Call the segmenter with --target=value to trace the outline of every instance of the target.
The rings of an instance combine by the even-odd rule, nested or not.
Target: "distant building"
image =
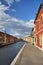
[[[28,36],[23,39],[23,40],[29,43],[32,43],[32,37],[30,36]]]
[[[42,3],[39,8],[38,12],[36,16],[35,20],[34,24],[35,22],[35,31],[36,39],[36,43],[35,43],[38,48],[42,50],[43,50],[43,3]]]
[[[35,45],[36,41],[35,29],[35,28],[36,27],[32,28],[31,35],[32,40],[32,44]]]
[[[5,32],[1,32],[0,30],[0,44],[4,44],[17,42],[18,38],[8,34]]]
[[[6,34],[5,33],[0,31],[0,45],[2,43],[6,43]]]

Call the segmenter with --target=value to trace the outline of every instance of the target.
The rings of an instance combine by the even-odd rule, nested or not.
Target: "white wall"
[[[42,49],[43,47],[43,33],[42,35]]]

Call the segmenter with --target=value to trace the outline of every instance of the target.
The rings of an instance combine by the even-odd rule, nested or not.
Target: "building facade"
[[[43,50],[43,4],[41,4],[39,8],[38,12],[36,16],[35,23],[34,21],[35,25],[35,30],[36,34],[35,32],[36,38],[36,43],[35,43],[38,48],[42,50]]]
[[[5,32],[1,32],[0,30],[0,44],[5,44],[17,42],[18,38],[8,34]]]
[[[35,44],[36,42],[36,37],[35,32],[35,28],[36,27],[32,28],[31,34],[32,42],[33,45],[37,45]]]
[[[29,43],[33,43],[31,42],[33,41],[31,36],[26,36],[28,37],[23,38],[23,40]]]
[[[6,34],[2,32],[0,32],[0,45],[2,43],[6,43]]]

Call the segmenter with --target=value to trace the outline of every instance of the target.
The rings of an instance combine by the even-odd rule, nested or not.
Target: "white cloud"
[[[8,10],[9,7],[7,7],[0,2],[0,29],[4,30],[4,28],[3,24],[7,23],[5,22],[11,17],[3,11]]]
[[[17,32],[13,35],[16,36],[20,36],[20,33]]]
[[[28,27],[33,28],[35,26],[34,21],[35,20],[31,20],[27,22],[24,24]]]
[[[7,7],[4,5],[0,4],[0,11],[3,11],[8,10],[9,7]]]
[[[14,32],[13,35],[17,36],[17,37],[23,37],[29,35],[29,33],[30,33],[33,26],[33,24],[30,24],[33,23],[31,21],[28,23],[28,25],[27,25],[27,23],[25,23],[24,21],[12,18],[8,21],[8,23],[5,24],[3,24],[6,25],[6,27],[10,30],[12,29],[13,32]],[[6,24],[8,24],[7,26]],[[27,26],[30,25],[30,26]],[[31,23],[30,22],[31,22]]]
[[[3,25],[0,25],[0,29],[3,28]]]
[[[14,9],[11,10],[14,12],[16,12],[16,10]]]
[[[5,29],[3,25],[0,25],[0,31],[4,31]]]
[[[13,4],[14,1],[19,2],[22,0],[4,0],[8,3],[9,7],[12,3]]]
[[[11,16],[7,15],[9,14],[5,14],[5,12],[3,11],[8,10],[9,7],[7,7],[4,5],[0,4],[0,21],[1,21],[6,18],[6,19]],[[1,2],[0,1],[0,3],[1,3]]]
[[[15,0],[4,0],[8,3],[9,7],[14,1]]]
[[[15,0],[16,2],[20,2],[22,0]]]
[[[23,37],[29,35],[29,33],[30,33],[33,26],[34,26],[33,22],[34,24],[33,20],[31,20],[27,22],[25,22],[25,21],[14,18],[5,13],[4,11],[8,9],[10,7],[7,7],[3,5],[0,3],[0,30],[2,31],[6,31],[4,30],[8,31],[13,32],[9,34],[11,34],[18,37]]]
[[[1,6],[1,1],[0,4]]]

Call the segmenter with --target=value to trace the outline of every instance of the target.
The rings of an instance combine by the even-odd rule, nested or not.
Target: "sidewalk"
[[[28,43],[26,43],[26,45],[22,53],[22,56],[20,61],[18,65],[43,65],[43,52],[39,50],[39,49],[32,45]]]

